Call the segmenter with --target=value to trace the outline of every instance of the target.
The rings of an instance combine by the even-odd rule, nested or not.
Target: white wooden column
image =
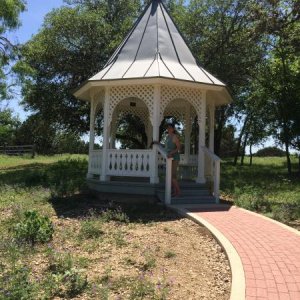
[[[209,150],[213,152],[214,154],[214,139],[215,115],[215,105],[216,104],[212,103],[208,106],[209,112]]]
[[[159,85],[155,85],[154,88],[154,93],[153,102],[154,100],[153,107],[153,114],[152,125],[153,131],[152,136],[154,141],[159,141],[159,136],[160,118],[160,113],[161,89]],[[153,149],[153,172],[151,177],[150,180],[151,183],[159,183],[158,170],[158,154],[155,146]]]
[[[147,141],[148,147],[149,147],[153,139],[153,130],[152,125],[150,120],[149,119],[147,125],[146,129]]]
[[[185,136],[184,135],[185,143],[185,159],[186,163],[189,163],[190,151],[191,139],[190,141],[191,133],[191,106],[189,103],[186,108],[185,117],[185,128],[184,132]]]
[[[199,135],[198,140],[199,140],[198,147],[198,174],[196,182],[199,183],[204,183],[206,182],[205,177],[205,156],[202,147],[205,147],[205,134],[206,114],[206,91],[203,91],[202,93],[201,106],[201,110],[198,114]]]
[[[118,115],[117,111],[115,114],[114,112],[112,119],[110,129],[111,127],[111,132],[110,147],[113,149],[117,148],[116,147],[116,138],[117,124],[117,120],[116,115]]]
[[[88,169],[87,178],[92,178],[93,176],[93,174],[91,172],[92,155],[92,151],[94,150],[95,129],[95,107],[96,102],[94,96],[94,94],[91,98],[90,107],[90,125],[89,144],[89,160]]]
[[[106,167],[107,161],[107,152],[109,145],[109,125],[110,127],[109,120],[109,112],[110,92],[110,88],[106,86],[105,90],[104,103],[104,119],[103,136],[103,140],[102,159],[102,166],[100,178],[100,181],[106,181],[110,178],[106,175],[107,165]]]

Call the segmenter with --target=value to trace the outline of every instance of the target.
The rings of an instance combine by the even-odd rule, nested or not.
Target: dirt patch
[[[159,208],[157,212],[162,215],[160,221],[151,216],[147,221],[143,213],[141,220],[137,220],[127,223],[112,221],[97,224],[101,227],[101,236],[96,239],[79,238],[82,220],[75,218],[52,218],[56,228],[56,232],[53,244],[55,249],[60,252],[69,252],[87,263],[85,267],[88,280],[92,286],[91,291],[76,298],[77,299],[155,299],[149,295],[141,298],[133,298],[133,288],[139,289],[146,282],[151,282],[156,291],[156,295],[160,295],[162,299],[229,299],[230,295],[231,278],[230,269],[227,259],[222,249],[207,230],[188,219],[179,217],[173,212]]]

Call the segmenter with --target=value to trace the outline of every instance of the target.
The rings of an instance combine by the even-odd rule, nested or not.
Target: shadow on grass
[[[131,223],[142,223],[161,222],[181,219],[181,217],[161,204],[154,198],[144,198],[144,196],[130,195],[112,195],[107,194],[98,195],[92,192],[87,191],[82,193],[74,195],[70,197],[60,198],[52,198],[49,200],[59,218],[84,218],[90,215],[91,211],[97,215],[108,210],[116,211],[120,210],[127,215]],[[116,200],[116,196],[120,199]]]
[[[49,166],[42,163],[34,163],[28,164],[23,166],[11,167],[0,170],[0,184],[13,185],[18,185],[23,187],[46,186],[46,173]]]
[[[86,161],[78,160],[65,160],[57,162],[45,164],[41,163],[34,163],[21,166],[4,168],[0,172],[0,185],[16,186],[30,190],[33,189],[38,190],[38,188],[49,188],[49,203],[54,209],[58,217],[71,218],[83,218],[89,215],[92,210],[95,213],[100,213],[108,209],[113,210],[121,209],[129,218],[131,222],[141,222],[145,223],[167,221],[181,218],[173,212],[158,203],[156,199],[152,197],[129,195],[107,194],[95,194],[87,190],[84,186],[87,167]],[[78,193],[78,189],[84,190]],[[52,196],[56,193],[56,197]]]

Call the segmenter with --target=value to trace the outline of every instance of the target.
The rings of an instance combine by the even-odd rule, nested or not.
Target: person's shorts
[[[177,175],[179,162],[178,160],[173,160],[172,163],[172,179],[177,179]]]

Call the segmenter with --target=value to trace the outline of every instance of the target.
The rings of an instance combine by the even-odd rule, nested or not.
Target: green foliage
[[[21,0],[1,0],[0,3],[0,100],[9,98],[9,90],[6,75],[8,72],[9,66],[8,68],[9,63],[14,57],[18,49],[5,37],[5,33],[10,30],[17,28],[20,24],[19,19],[19,15],[25,8],[25,1]]]
[[[248,194],[240,195],[236,200],[235,198],[235,203],[236,205],[247,209],[253,211],[259,212],[266,213],[271,211],[271,204],[269,200],[264,199],[264,195],[260,193],[254,192],[250,194]]]
[[[22,59],[15,68],[22,82],[25,106],[35,111],[51,125],[59,123],[63,128],[79,133],[88,131],[89,120],[89,109],[87,104],[74,98],[69,92],[100,70],[126,34],[136,18],[140,9],[140,0],[126,0],[124,1],[67,1],[70,5],[54,10],[48,14],[40,31],[22,49]]]
[[[6,144],[8,145],[12,145],[15,141],[16,137],[16,131],[20,124],[20,120],[16,117],[13,116],[12,111],[8,109],[2,110],[0,108],[0,145],[2,146]]]
[[[275,157],[254,157],[252,167],[248,166],[241,167],[232,165],[229,161],[223,161],[221,169],[221,189],[223,197],[232,199],[236,205],[240,206],[253,211],[266,214],[279,220],[286,222],[299,218],[300,203],[299,193],[300,195],[300,182],[298,176],[287,176],[285,169],[285,158]],[[296,165],[296,158],[292,156],[292,163]]]
[[[101,228],[101,223],[94,217],[89,217],[81,223],[81,226],[79,234],[79,238],[84,239],[93,239],[98,238],[103,235],[104,232],[103,231]]]
[[[176,256],[176,253],[172,251],[169,251],[165,252],[165,256],[164,254],[165,258],[172,258]]]
[[[272,217],[277,220],[281,222],[286,222],[293,221],[299,219],[300,219],[300,199],[299,197],[299,201],[295,203],[284,203],[274,204],[272,207]]]
[[[118,207],[114,209],[107,209],[102,211],[100,215],[101,220],[104,222],[114,221],[122,223],[127,223],[129,222],[129,218],[126,213],[122,211],[121,207]]]
[[[36,244],[38,242],[44,243],[50,241],[52,238],[54,231],[52,223],[47,216],[42,216],[36,211],[26,211],[24,214],[24,220],[14,226],[13,230],[14,236],[17,241],[29,243],[32,245]]]
[[[52,296],[69,297],[74,297],[82,293],[85,289],[88,283],[87,278],[84,274],[83,276],[83,271],[76,268],[74,265],[73,257],[69,254],[60,253],[56,252],[50,252],[49,257],[49,275],[46,279],[47,289],[48,294]]]
[[[278,148],[274,147],[268,147],[261,149],[256,152],[255,155],[255,156],[262,157],[283,157],[285,156],[285,152],[282,150]]]
[[[30,300],[35,298],[34,291],[35,293],[35,285],[31,282],[30,277],[30,269],[23,265],[14,265],[11,269],[7,270],[2,266],[0,264],[0,300],[18,300],[22,299],[26,300]]]
[[[66,159],[66,160],[58,162],[50,167],[47,172],[48,183],[51,191],[52,196],[57,197],[62,197],[71,196],[75,193],[83,189],[86,183],[85,177],[87,170],[87,161],[84,159]]]
[[[168,298],[169,287],[169,283],[167,283],[164,277],[163,280],[156,283],[153,282],[147,275],[147,273],[141,273],[138,278],[135,279],[131,287],[131,290],[129,298],[131,300],[144,299],[165,300]]]

